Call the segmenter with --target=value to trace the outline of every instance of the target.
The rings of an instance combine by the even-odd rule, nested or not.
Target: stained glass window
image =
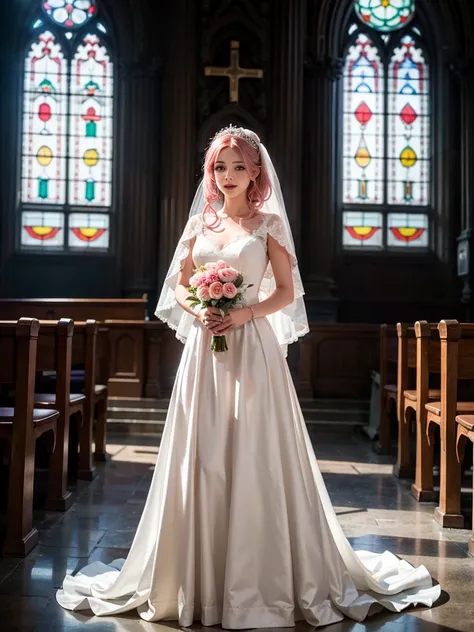
[[[343,114],[342,196],[342,241],[345,249],[375,250],[409,248],[428,249],[430,244],[430,217],[433,213],[431,194],[431,91],[429,69],[418,27],[409,27],[397,34],[380,36],[352,23],[348,30],[348,42],[342,86]]]
[[[67,64],[62,47],[50,31],[45,31],[33,42],[25,63],[23,111],[23,144],[22,201],[30,203],[63,204],[65,200],[67,112]]]
[[[43,0],[42,5],[43,9],[53,22],[69,29],[81,26],[85,24],[97,14],[96,0]]]
[[[112,170],[112,114],[113,80],[112,65],[106,48],[100,44],[99,38],[92,34],[87,34],[79,46],[72,62],[71,83],[71,113],[69,181],[69,199],[72,204],[110,206]]]
[[[387,176],[389,203],[394,204],[407,204],[427,205],[429,201],[430,133],[429,90],[429,71],[421,48],[417,46],[411,34],[402,38],[399,46],[395,47],[389,64],[388,89],[389,102],[388,107],[388,171]]]
[[[367,25],[381,32],[390,32],[406,26],[413,17],[415,9],[415,0],[355,0],[355,11],[359,18]]]
[[[92,20],[98,11],[94,0],[78,0],[67,2],[60,0],[41,1],[43,21],[39,17],[32,22],[33,40],[25,60],[23,98],[20,246],[25,249],[40,248],[44,251],[63,249],[107,249],[109,245],[109,214],[112,203],[112,187],[114,70],[107,42],[107,30],[103,24]],[[88,208],[94,208],[95,213],[86,212]],[[49,19],[49,26],[42,24]]]
[[[388,231],[387,240],[388,246],[398,248],[402,247],[417,248],[427,248],[429,244],[428,241],[428,217],[424,214],[396,213],[390,213],[388,216]]]
[[[69,230],[68,241],[71,248],[77,249],[92,248],[96,249],[98,248],[107,249],[109,244],[109,218],[108,214],[102,213],[89,214],[83,213],[72,213],[69,218]]]
[[[41,211],[26,211],[22,213],[21,242],[22,246],[34,246],[35,248],[52,249],[57,249],[62,247],[64,243],[64,217],[63,213],[51,212],[45,212]]]
[[[383,200],[382,188],[383,182],[383,150],[384,76],[383,66],[377,49],[367,35],[359,33],[346,58],[344,81],[344,201],[350,203],[367,203],[380,204]]]
[[[344,213],[343,222],[343,244],[345,248],[358,249],[381,249],[383,246],[383,214],[375,212],[350,211]]]

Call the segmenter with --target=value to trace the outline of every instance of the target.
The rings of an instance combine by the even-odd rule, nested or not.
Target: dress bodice
[[[212,231],[203,226],[197,235],[193,250],[193,260],[196,267],[212,262],[222,260],[231,265],[243,275],[244,284],[252,284],[252,288],[247,288],[243,296],[245,302],[257,302],[259,288],[268,264],[267,243],[267,225],[268,221],[265,216],[257,229],[244,234],[237,235],[222,247],[218,245]]]

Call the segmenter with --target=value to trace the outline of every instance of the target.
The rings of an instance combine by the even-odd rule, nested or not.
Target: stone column
[[[265,139],[280,180],[297,252],[300,252],[301,242],[300,232],[302,208],[301,199],[303,128],[303,81],[306,5],[306,0],[273,0],[271,7],[271,54],[268,107],[270,121],[268,139]]]
[[[12,158],[17,156],[19,149],[18,141],[20,134],[23,104],[21,96],[21,85],[23,69],[23,53],[16,55],[13,43],[13,37],[4,23],[0,32],[5,36],[1,38],[0,71],[0,86],[4,95],[9,94],[8,98],[3,99],[0,109],[0,167],[3,175],[0,190],[0,294],[1,292],[4,268],[8,260],[15,252],[15,219],[14,211],[18,203],[18,187],[21,183],[16,170],[18,161]]]
[[[170,35],[165,61],[163,83],[163,107],[160,214],[159,255],[158,270],[158,290],[161,285],[172,258],[177,242],[185,226],[196,185],[196,89],[198,64],[196,46],[196,0],[174,0],[171,11],[170,27],[173,31]]]
[[[118,222],[121,246],[120,258],[122,273],[122,291],[126,297],[138,297],[155,289],[156,279],[156,236],[158,197],[159,120],[160,116],[158,81],[158,63],[155,59],[123,61],[120,73],[120,83],[119,100],[121,116],[118,125],[120,148],[120,163],[117,170],[118,182]]]
[[[474,156],[474,59],[471,58],[458,63],[455,68],[457,76],[460,81],[461,93],[460,151],[461,155],[461,233],[458,239],[458,253],[462,250],[467,256],[467,274],[462,275],[463,287],[461,299],[465,307],[465,320],[470,321],[472,317],[472,298],[474,283]]]
[[[335,223],[336,201],[336,136],[335,132],[336,114],[336,80],[341,77],[344,63],[342,59],[327,56],[310,58],[307,63],[307,71],[305,123],[305,150],[304,187],[305,202],[303,215],[304,219],[303,264],[308,313],[311,321],[327,322],[336,321],[337,311],[336,286],[334,279],[334,271],[336,246]]]

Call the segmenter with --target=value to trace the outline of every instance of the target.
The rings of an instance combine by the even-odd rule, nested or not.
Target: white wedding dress
[[[230,629],[292,626],[301,619],[316,627],[340,621],[345,615],[359,621],[382,606],[396,612],[412,604],[432,605],[441,594],[423,565],[417,568],[389,553],[354,552],[343,533],[333,509],[313,451],[287,364],[268,317],[254,320],[227,334],[228,352],[210,352],[210,334],[197,319],[191,324],[174,386],[153,479],[142,518],[127,559],[108,565],[96,561],[73,576],[67,576],[56,600],[69,610],[91,609],[97,616],[114,615],[137,608],[139,615],[147,621],[176,620],[184,627],[199,619],[206,627],[217,624]],[[223,258],[243,273],[245,283],[255,284],[244,295],[250,304],[259,301],[259,287],[267,267],[267,233],[280,240],[279,218],[269,214],[254,232],[239,236],[219,250],[211,234],[203,231],[200,216],[191,219],[182,239],[184,256],[191,237],[196,237],[193,254],[196,266]]]

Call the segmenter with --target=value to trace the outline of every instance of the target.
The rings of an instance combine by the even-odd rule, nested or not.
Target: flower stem
[[[228,350],[226,339],[225,335],[222,335],[218,336],[213,336],[212,338],[210,350],[214,352],[223,352]]]

